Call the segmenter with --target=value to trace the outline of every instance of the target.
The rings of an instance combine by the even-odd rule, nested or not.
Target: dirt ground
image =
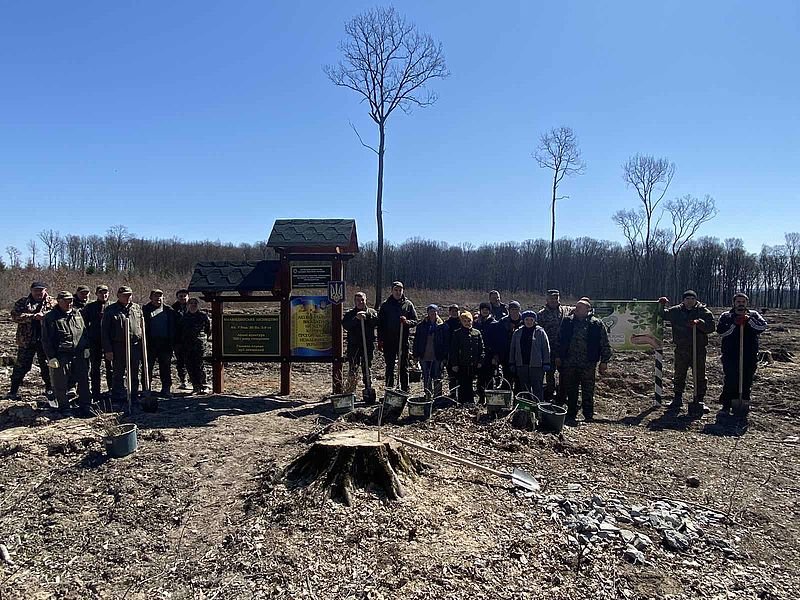
[[[279,471],[304,451],[321,429],[376,428],[336,418],[324,398],[330,379],[328,366],[300,365],[293,369],[293,395],[277,398],[278,367],[253,364],[229,365],[224,396],[176,396],[154,414],[134,413],[139,429],[139,451],[123,459],[106,459],[102,448],[103,419],[61,419],[36,403],[42,388],[35,368],[25,381],[23,402],[0,401],[0,545],[0,598],[206,598],[368,599],[477,598],[525,599],[540,598],[800,598],[800,428],[796,417],[800,403],[800,375],[795,362],[775,362],[759,369],[749,427],[744,431],[711,413],[695,421],[652,406],[652,355],[618,353],[597,388],[598,421],[552,435],[512,429],[507,419],[490,419],[481,407],[441,409],[428,421],[387,424],[383,433],[401,435],[502,470],[516,466],[534,474],[543,486],[538,493],[515,489],[509,482],[410,450],[427,465],[417,479],[405,479],[405,497],[392,503],[373,490],[359,490],[353,508],[323,498],[312,488],[285,486]],[[577,535],[567,516],[576,506],[596,514],[614,513],[618,525],[647,540],[637,560],[613,531],[607,538]],[[800,312],[766,311],[771,328],[762,337],[762,349],[800,355]],[[692,532],[693,543],[681,552],[666,542],[657,514],[669,509],[683,514],[682,532]],[[713,336],[709,355],[710,400],[719,394],[721,379],[717,338]],[[7,311],[0,314],[0,354],[13,355],[13,328]],[[0,390],[8,390],[10,367],[0,367]],[[670,400],[671,351],[667,350],[665,387]],[[624,504],[626,513],[646,515],[632,523],[619,511]],[[700,480],[696,488],[686,484],[690,476]]]

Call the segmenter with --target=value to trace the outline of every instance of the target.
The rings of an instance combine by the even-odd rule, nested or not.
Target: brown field
[[[103,453],[101,420],[57,419],[53,412],[36,406],[41,389],[36,367],[26,380],[22,402],[0,401],[0,538],[9,555],[0,561],[0,598],[285,598],[289,599],[588,598],[800,598],[800,426],[797,421],[800,377],[795,362],[776,362],[759,370],[749,428],[742,430],[711,413],[696,421],[652,407],[652,355],[617,354],[597,389],[598,422],[567,429],[559,436],[512,429],[507,419],[491,420],[481,408],[442,408],[428,422],[388,424],[383,433],[403,435],[502,470],[517,466],[537,475],[543,490],[529,494],[503,481],[410,450],[428,466],[417,480],[405,480],[405,497],[389,503],[371,490],[358,491],[354,507],[324,500],[311,488],[289,489],[277,475],[324,426],[334,430],[375,427],[336,418],[325,399],[330,383],[329,366],[295,365],[292,395],[277,398],[278,372],[276,365],[231,364],[226,371],[226,393],[219,396],[181,396],[162,403],[158,414],[134,413],[139,429],[140,451],[124,459],[108,460]],[[631,562],[619,533],[582,536],[570,528],[569,511],[583,515],[607,513],[617,517],[617,527],[651,539],[642,545],[643,564]],[[800,354],[800,312],[768,310],[771,329],[762,336],[762,349]],[[689,548],[680,552],[663,542],[658,511],[682,515],[675,527],[693,539]],[[427,291],[409,295],[420,305],[481,300],[467,292]],[[715,335],[709,351],[710,401],[718,395],[722,381]],[[0,355],[13,355],[13,328],[7,309],[0,313]],[[644,518],[629,524],[618,508],[645,514]],[[0,390],[8,390],[10,367],[0,367]],[[670,394],[671,352],[667,348],[665,389]],[[534,296],[522,297],[522,305],[539,304]],[[699,487],[687,486],[689,476],[699,478]],[[140,281],[141,292],[152,284]]]

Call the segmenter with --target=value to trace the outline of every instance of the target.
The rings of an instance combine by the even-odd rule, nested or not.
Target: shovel
[[[469,460],[446,453],[413,441],[394,436],[394,439],[403,444],[443,458],[447,460],[485,472],[510,481],[516,486],[520,488],[535,492],[540,490],[540,485],[535,478],[530,473],[515,467],[511,473],[496,470]]]
[[[143,384],[144,388],[142,392],[141,401],[142,409],[146,412],[156,412],[158,408],[158,400],[152,396],[151,389],[151,383],[147,345],[147,338],[144,315],[142,315],[141,329],[142,331],[142,338],[141,342],[142,346],[143,378]]]
[[[376,392],[372,386],[371,375],[371,366],[369,361],[369,357],[367,349],[367,345],[365,325],[366,318],[361,321],[362,347],[365,372],[365,388],[363,392],[363,397],[366,404],[376,404]]]
[[[739,342],[738,387],[738,397],[732,402],[732,406],[734,414],[739,415],[743,414],[747,409],[746,401],[743,396],[743,373],[744,351],[744,324],[739,326]]]
[[[132,406],[131,391],[132,385],[131,362],[130,324],[129,319],[125,317],[124,328],[125,341],[126,363],[125,381],[126,385],[126,394],[128,414],[132,414]]]

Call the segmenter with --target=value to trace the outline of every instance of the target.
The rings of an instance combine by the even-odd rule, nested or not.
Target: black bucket
[[[407,400],[406,405],[408,412],[408,417],[412,419],[422,420],[426,420],[430,418],[432,414],[433,400],[429,400],[426,396],[421,397],[414,397]]]
[[[536,406],[539,418],[539,425],[541,430],[554,433],[559,433],[563,428],[567,411],[567,409],[559,405],[550,403],[540,403]]]
[[[132,423],[126,423],[113,428],[105,438],[104,442],[107,455],[113,458],[121,458],[130,454],[136,451],[138,447],[137,432],[137,425]]]
[[[344,394],[340,394],[329,396],[334,412],[337,414],[346,414],[350,412],[354,409],[355,399],[355,393],[348,393]]]

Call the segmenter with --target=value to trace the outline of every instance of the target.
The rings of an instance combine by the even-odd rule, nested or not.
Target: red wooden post
[[[221,394],[223,390],[224,379],[222,355],[222,327],[223,301],[220,299],[212,299],[212,386],[214,394]]]
[[[340,394],[343,390],[342,360],[343,354],[343,333],[342,329],[343,303],[333,304],[332,311],[332,325],[331,323],[333,360],[332,367],[332,389],[334,394]],[[335,256],[332,261],[332,271],[331,278],[335,281],[343,280],[343,262],[340,256]]]
[[[281,265],[280,272],[281,290],[280,313],[281,317],[280,324],[280,349],[282,358],[281,363],[281,374],[280,395],[286,395],[290,394],[291,388],[291,364],[290,360],[291,348],[291,312],[290,301],[291,285],[290,266],[288,258],[285,254],[281,254]]]

